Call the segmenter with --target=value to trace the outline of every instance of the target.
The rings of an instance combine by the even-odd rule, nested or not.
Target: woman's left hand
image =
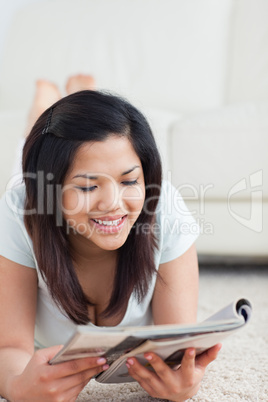
[[[158,356],[154,353],[146,353],[144,356],[152,366],[155,372],[150,371],[143,366],[133,357],[127,359],[127,365],[129,373],[144,389],[151,397],[166,399],[176,402],[182,402],[195,395],[198,390],[206,368],[209,363],[216,359],[218,353],[222,344],[218,344],[196,357],[195,354],[195,349],[191,348],[186,350],[183,357],[180,368],[177,370],[173,370]]]

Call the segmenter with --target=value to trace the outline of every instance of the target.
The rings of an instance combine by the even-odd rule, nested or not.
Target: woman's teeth
[[[108,226],[115,226],[120,225],[118,224],[122,221],[123,217],[120,218],[116,220],[111,221],[107,220],[103,221],[98,219],[93,219],[95,222],[101,225]]]

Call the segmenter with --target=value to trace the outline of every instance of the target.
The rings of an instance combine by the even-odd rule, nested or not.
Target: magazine
[[[174,369],[178,369],[185,350],[190,347],[195,347],[197,355],[218,343],[228,336],[244,326],[248,321],[251,315],[251,303],[246,299],[238,299],[225,307],[204,321],[196,324],[184,325],[155,325],[136,327],[101,327],[77,326],[76,331],[61,350],[49,363],[54,364],[74,359],[92,356],[104,356],[110,366],[108,370],[102,372],[95,377],[96,381],[104,383],[118,383],[136,381],[129,374],[125,363],[128,357],[134,356],[144,365],[151,370],[149,362],[142,356],[146,352],[154,352],[164,359],[167,364]]]

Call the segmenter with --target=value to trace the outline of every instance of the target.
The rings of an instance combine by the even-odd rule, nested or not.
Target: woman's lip
[[[95,218],[91,218],[91,220],[96,229],[103,233],[110,234],[117,233],[121,231],[123,226],[124,226],[127,216],[127,215],[122,216],[117,219],[113,219],[113,221],[120,219],[122,219],[121,220],[118,225],[104,225],[97,222],[96,222]],[[102,221],[105,219],[97,219]],[[107,222],[107,219],[106,220]]]
[[[127,215],[117,215],[115,216],[111,216],[95,217],[91,219],[94,219],[104,221],[112,221],[120,219],[124,217],[125,216]]]

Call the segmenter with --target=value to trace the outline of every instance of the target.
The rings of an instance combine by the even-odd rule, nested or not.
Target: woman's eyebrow
[[[73,179],[76,178],[83,178],[91,180],[97,180],[98,178],[98,176],[93,176],[86,174],[78,174],[73,177]],[[140,166],[136,165],[134,166],[121,174],[121,176],[127,175],[128,174],[135,170],[136,168],[140,168]]]
[[[136,168],[140,168],[140,166],[136,165],[134,166],[128,170],[122,173],[122,176],[126,175],[130,173],[136,169]]]
[[[79,175],[75,175],[73,178],[73,179],[76,178],[81,178],[79,177],[92,180],[96,180],[99,178],[96,176],[91,176],[87,174],[77,174]]]

